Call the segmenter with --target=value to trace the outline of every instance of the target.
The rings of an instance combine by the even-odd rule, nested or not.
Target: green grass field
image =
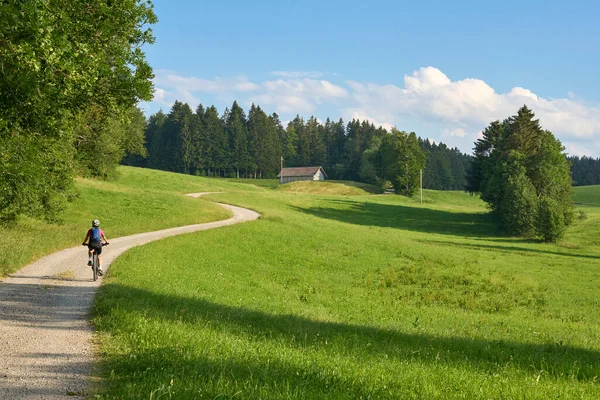
[[[156,191],[223,191],[208,198],[255,209],[264,215],[256,222],[170,238],[128,251],[113,264],[99,292],[93,311],[101,358],[99,397],[109,399],[155,399],[240,398],[271,399],[344,398],[482,398],[600,398],[600,208],[586,207],[587,218],[577,220],[561,243],[549,244],[502,236],[479,199],[460,192],[425,192],[424,204],[399,196],[301,194],[227,180],[201,178],[125,168],[123,182],[134,186],[141,182]]]
[[[298,181],[280,185],[279,184],[278,190],[294,193],[321,195],[358,195],[379,194],[383,192],[382,189],[375,186],[363,183],[346,181]]]
[[[108,182],[82,179],[77,180],[78,197],[64,213],[64,221],[60,224],[50,224],[26,218],[20,219],[18,225],[12,227],[0,226],[0,278],[41,257],[54,251],[78,245],[82,242],[94,218],[101,220],[101,226],[109,239],[130,234],[229,218],[229,213],[208,200],[187,198],[183,193],[198,192],[202,189],[210,191],[211,186],[209,182],[198,185],[182,176],[171,174],[166,174],[158,180],[150,174],[142,173],[133,169],[123,168],[117,181]]]
[[[575,187],[575,194],[574,201],[577,205],[600,206],[600,186],[585,186],[583,187]]]

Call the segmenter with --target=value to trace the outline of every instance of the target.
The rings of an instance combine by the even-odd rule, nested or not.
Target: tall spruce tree
[[[259,171],[263,161],[263,148],[264,142],[263,137],[265,129],[266,116],[262,110],[254,104],[252,104],[249,111],[248,116],[249,153],[250,153],[249,173],[255,178],[259,176]]]
[[[298,139],[297,158],[297,162],[298,166],[309,166],[311,158],[310,136],[306,128],[304,120],[297,115],[291,122],[295,132]]]
[[[192,167],[190,173],[197,175],[203,175],[205,168],[205,158],[206,152],[205,148],[206,144],[205,120],[205,110],[203,105],[199,104],[197,107],[192,119],[190,127],[194,152],[192,158]]]
[[[192,111],[188,104],[176,101],[166,119],[161,136],[163,149],[162,168],[169,171],[189,173],[189,169],[191,164],[194,151],[190,126],[192,121]]]
[[[472,193],[481,193],[486,183],[486,179],[491,176],[491,169],[493,166],[492,153],[499,143],[504,133],[504,125],[499,121],[493,121],[482,133],[482,137],[477,140],[473,151],[473,158],[470,166],[467,172],[467,190]]]
[[[344,159],[344,149],[347,137],[346,136],[345,126],[343,121],[341,118],[336,122],[332,122],[329,127],[327,138],[327,146],[328,174],[336,179],[340,179],[343,177],[344,167],[343,163]]]
[[[276,175],[279,171],[281,158],[284,154],[284,145],[283,140],[286,132],[279,118],[278,114],[274,113],[269,116],[269,120],[272,131],[269,136],[270,138],[270,145],[271,149],[270,156],[270,175]]]
[[[147,167],[157,169],[161,169],[162,163],[161,158],[163,154],[162,153],[163,148],[161,146],[162,140],[161,136],[163,131],[163,127],[167,117],[161,109],[158,112],[150,117],[145,132],[145,136],[146,146],[148,153],[146,164]]]
[[[572,193],[572,178],[562,144],[548,131],[543,130],[532,111],[524,106],[513,116],[501,123],[497,121],[492,123],[483,133],[483,137],[475,143],[474,155],[468,178],[468,187],[471,192],[480,193],[481,197],[500,218],[505,229],[511,234],[529,237],[538,236],[547,241],[554,241],[561,237],[573,218]]]
[[[600,158],[595,159],[587,156],[580,157],[576,156],[572,156],[567,158],[571,165],[571,170],[574,183],[576,186],[595,185],[600,185]]]
[[[204,117],[204,121],[206,154],[205,164],[207,169],[207,175],[215,175],[219,176],[225,172],[229,166],[229,148],[228,139],[226,135],[222,120],[219,116],[218,111],[215,106],[207,107]]]
[[[276,124],[274,120],[266,115],[266,114],[260,107],[256,107],[253,119],[253,137],[254,151],[258,175],[258,177],[269,176],[274,174],[279,164],[280,150],[278,134]]]
[[[320,166],[327,165],[327,152],[324,137],[324,128],[313,115],[307,122],[305,131],[308,138],[310,153],[308,164],[312,166]]]
[[[235,100],[227,116],[225,126],[229,140],[229,144],[231,151],[231,166],[235,169],[237,178],[240,179],[240,169],[244,171],[247,170],[250,163],[250,159],[248,139],[248,133],[246,117],[243,110]]]
[[[344,149],[344,179],[353,180],[359,180],[359,174],[363,148],[362,147],[362,138],[361,121],[354,119],[348,123],[346,130],[347,134],[347,138]]]
[[[282,142],[283,149],[284,165],[290,167],[295,167],[299,165],[297,157],[298,137],[296,133],[295,126],[292,122],[289,122],[284,134]]]

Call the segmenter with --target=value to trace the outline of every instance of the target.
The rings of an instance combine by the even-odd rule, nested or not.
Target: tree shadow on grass
[[[542,255],[555,256],[591,259],[595,259],[600,260],[600,256],[581,254],[567,253],[522,247],[482,244],[461,243],[448,241],[424,240],[417,240],[418,242],[426,244],[437,244],[447,246],[461,247],[476,250],[492,251],[496,252],[500,251],[502,252],[521,253],[521,255],[529,255],[534,256],[542,254]],[[524,243],[539,243],[539,241],[527,241]],[[488,240],[486,239],[475,239],[478,240]]]
[[[266,363],[264,358],[240,357],[211,357],[185,344],[170,345],[162,347],[137,351],[133,354],[120,354],[115,358],[108,360],[100,367],[104,370],[112,372],[108,389],[108,398],[137,398],[141,399],[156,398],[171,398],[167,394],[173,394],[172,398],[183,399],[207,398],[212,399],[228,399],[239,398],[262,399],[271,398],[284,399],[363,398],[390,398],[384,394],[389,390],[366,387],[352,377],[324,373],[314,364],[304,367],[276,358],[269,358]],[[128,390],[124,393],[115,390],[111,392],[111,387]],[[172,378],[174,386],[163,385]],[[156,384],[163,383],[162,387]]]
[[[298,385],[308,388],[308,394],[326,393],[335,388],[324,374],[319,372],[320,365],[310,358],[319,353],[321,359],[331,359],[347,369],[359,363],[362,368],[372,362],[376,365],[387,359],[400,363],[430,364],[434,366],[446,365],[452,368],[460,368],[478,373],[496,373],[507,366],[533,378],[541,373],[560,381],[593,382],[600,373],[600,352],[568,345],[558,338],[555,342],[537,343],[436,336],[431,334],[413,333],[362,325],[322,321],[294,315],[271,314],[246,308],[219,304],[201,299],[154,293],[142,289],[111,283],[103,286],[101,296],[122,310],[144,316],[145,320],[162,320],[190,326],[189,330],[209,326],[212,332],[252,343],[271,342],[284,354],[288,351],[302,352],[302,364],[286,365],[284,358],[273,357],[267,362],[259,356],[250,361],[243,359],[210,361],[192,354],[203,352],[197,349],[186,356],[181,355],[181,346],[165,340],[166,346],[159,351],[142,354],[143,362],[132,362],[139,356],[128,354],[108,362],[103,371],[130,374],[123,377],[124,381],[143,372],[149,366],[164,366],[166,362],[173,371],[190,371],[191,375],[201,371],[205,380],[214,382],[226,375],[233,387],[252,377],[260,382],[253,386],[272,385],[284,387]],[[341,375],[338,390],[353,399],[364,395],[364,383],[353,381],[354,377]],[[100,299],[99,310],[100,314],[105,307]]]
[[[333,207],[317,207],[307,208],[292,206],[294,210],[318,217],[352,224],[393,228],[412,231],[470,237],[486,237],[502,235],[494,218],[491,214],[459,212],[453,212],[420,207],[413,207],[402,205],[383,204],[370,202],[360,202],[348,200],[329,200]]]

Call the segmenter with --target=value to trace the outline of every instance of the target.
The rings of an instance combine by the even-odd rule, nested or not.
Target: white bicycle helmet
[[[92,222],[92,227],[98,227],[100,225],[100,221],[98,219],[94,219]]]

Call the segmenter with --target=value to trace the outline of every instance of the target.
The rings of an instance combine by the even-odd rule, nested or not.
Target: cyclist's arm
[[[90,236],[91,230],[88,230],[85,238],[83,242],[84,246],[88,240],[88,239]]]
[[[101,237],[104,239],[105,243],[108,243],[108,240],[105,235],[103,231],[101,231]]]

